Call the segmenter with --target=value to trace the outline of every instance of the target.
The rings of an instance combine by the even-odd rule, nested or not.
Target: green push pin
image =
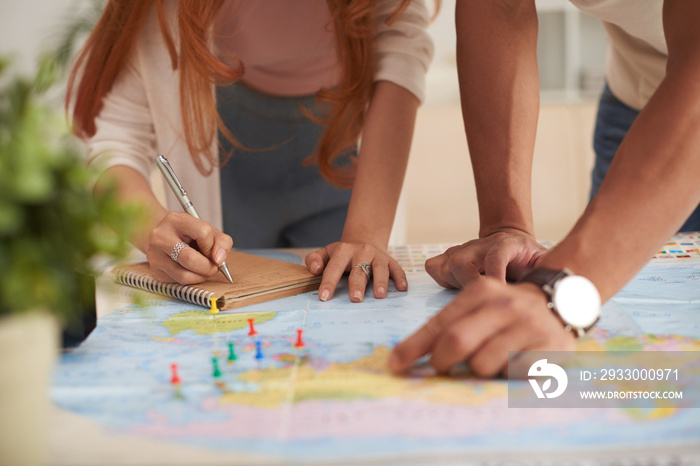
[[[234,346],[233,342],[229,342],[228,345],[229,351],[228,360],[228,364],[233,364],[233,362],[237,360],[237,357],[234,351]]]
[[[219,378],[223,375],[222,374],[218,366],[218,359],[215,357],[213,357],[212,360],[214,370],[213,371],[213,377],[215,378]]]

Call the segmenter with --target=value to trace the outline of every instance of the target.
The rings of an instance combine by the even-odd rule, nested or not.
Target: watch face
[[[593,325],[600,314],[601,303],[599,294],[594,284],[586,278],[581,276],[567,276],[556,282],[552,295],[552,302],[558,314],[565,323],[576,329],[585,329]]]

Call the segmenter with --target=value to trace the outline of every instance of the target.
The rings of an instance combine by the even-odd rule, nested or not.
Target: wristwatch
[[[567,269],[555,270],[543,268],[537,268],[528,272],[520,278],[517,282],[530,282],[542,288],[548,299],[548,306],[562,322],[567,330],[573,332],[577,338],[582,336],[599,320],[601,312],[601,302],[599,292],[593,283],[585,277],[575,275]]]

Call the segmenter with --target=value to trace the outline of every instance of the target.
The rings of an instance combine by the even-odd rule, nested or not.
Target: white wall
[[[22,74],[32,74],[35,70],[36,60],[41,50],[51,45],[63,21],[78,10],[82,2],[78,0],[0,0],[0,54],[11,54],[18,69]]]
[[[420,109],[417,124],[418,130],[415,135],[404,188],[405,221],[406,243],[460,243],[477,237],[479,224],[476,196],[466,140],[463,129],[461,111],[457,106],[427,106]],[[563,238],[583,211],[587,203],[593,157],[591,142],[596,105],[594,101],[587,100],[576,103],[542,103],[534,154],[532,198],[535,232],[539,239],[557,241]]]

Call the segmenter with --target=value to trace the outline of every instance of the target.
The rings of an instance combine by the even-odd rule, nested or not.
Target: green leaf
[[[0,315],[40,308],[51,310],[63,320],[69,320],[83,302],[94,298],[90,290],[95,286],[90,263],[95,256],[121,258],[128,250],[127,238],[136,229],[138,213],[133,207],[120,204],[113,189],[93,196],[90,182],[97,174],[86,167],[73,139],[68,136],[66,125],[59,110],[43,105],[39,97],[51,83],[54,64],[47,64],[39,73],[34,81],[7,77],[11,66],[0,56],[0,277]],[[109,231],[107,225],[113,225],[114,229]]]
[[[23,211],[20,206],[11,204],[6,201],[0,200],[0,240],[5,237],[8,237],[22,228],[23,220]]]

